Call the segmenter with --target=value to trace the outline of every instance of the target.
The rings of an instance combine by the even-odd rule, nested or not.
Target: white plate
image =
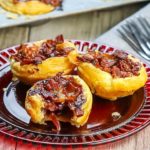
[[[5,11],[1,8],[0,9],[0,28],[8,27],[13,26],[24,24],[27,24],[48,19],[65,16],[85,12],[102,9],[118,6],[127,4],[132,3],[134,3],[146,1],[148,0],[64,0],[63,5],[63,10],[56,10],[52,12],[46,14],[33,16],[31,17],[23,15],[18,16],[18,14],[16,19],[10,19],[8,16],[12,15],[12,13],[10,14],[9,12]]]

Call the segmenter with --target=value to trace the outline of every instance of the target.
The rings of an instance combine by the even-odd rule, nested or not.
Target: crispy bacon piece
[[[86,62],[91,63],[95,66],[106,72],[111,73],[111,74],[114,78],[118,77],[123,78],[128,77],[133,75],[137,76],[139,75],[139,71],[141,67],[141,64],[139,62],[135,62],[128,58],[128,54],[122,51],[118,50],[116,50],[113,54],[99,53],[98,53],[94,51],[90,51],[86,54],[78,56],[77,59],[82,62]]]
[[[126,59],[128,55],[128,54],[123,51],[117,50],[112,54],[118,58],[122,59]]]
[[[17,54],[16,54],[11,57],[22,64],[21,65],[31,64],[35,64],[36,65],[42,63],[42,61],[48,58],[53,57],[57,57],[66,56],[74,49],[70,47],[65,48],[61,48],[57,47],[57,44],[61,44],[65,42],[64,41],[63,35],[58,35],[55,40],[48,40],[42,43],[40,47],[39,47],[34,44],[31,45],[27,44],[23,44],[16,48],[17,52]]]
[[[53,123],[56,128],[57,131],[60,131],[61,129],[60,123],[57,119],[54,113],[51,113],[50,116],[49,116]]]
[[[51,119],[57,130],[58,132],[60,129],[60,124],[57,122],[59,122],[54,114],[61,114],[62,111],[66,109],[69,109],[72,113],[78,117],[83,116],[84,112],[82,109],[82,105],[86,102],[86,100],[83,94],[83,90],[81,85],[77,83],[73,77],[66,78],[61,76],[61,72],[54,77],[50,78],[46,80],[40,81],[37,83],[36,84],[34,88],[29,91],[29,95],[34,95],[38,94],[42,96],[44,101],[45,101],[45,107],[44,109],[48,112],[48,116],[50,114]]]
[[[64,40],[63,35],[60,35],[56,37],[55,40],[58,44],[60,44],[64,43]]]

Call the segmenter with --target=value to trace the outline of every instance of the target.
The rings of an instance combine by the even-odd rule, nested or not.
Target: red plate
[[[11,81],[12,77],[12,73],[10,72],[10,68],[8,59],[10,55],[15,53],[14,47],[7,49],[0,52],[0,107],[1,105],[0,114],[0,132],[9,135],[18,139],[44,144],[65,145],[78,145],[83,144],[87,145],[92,144],[101,144],[118,140],[133,134],[142,129],[150,123],[150,81],[149,78],[144,88],[142,88],[137,91],[131,96],[126,97],[113,102],[94,96],[93,107],[87,124],[80,128],[79,129],[72,126],[66,123],[61,123],[62,129],[60,133],[55,133],[51,131],[51,123],[47,126],[43,126],[31,123],[29,115],[26,112],[24,108],[24,100],[26,92],[29,88],[18,81],[14,82]],[[86,51],[88,47],[94,50],[97,49],[101,51],[109,52],[110,53],[116,49],[103,45],[99,45],[95,43],[79,41],[73,41],[80,51]],[[115,112],[119,113],[122,117],[115,119],[111,115]],[[150,68],[145,66],[149,77],[150,75]]]

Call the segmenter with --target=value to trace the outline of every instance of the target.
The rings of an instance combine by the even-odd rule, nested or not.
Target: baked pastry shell
[[[65,122],[69,122],[73,125],[77,127],[83,126],[87,121],[89,117],[92,107],[92,101],[93,101],[91,92],[87,84],[78,76],[74,76],[76,75],[72,76],[75,80],[75,81],[81,85],[82,85],[83,91],[84,96],[86,97],[86,101],[82,106],[82,110],[84,111],[84,115],[80,117],[74,116],[71,117],[66,114],[60,116],[56,116],[59,121]],[[40,124],[46,124],[45,120],[46,121],[51,121],[49,120],[51,119],[46,116],[45,115],[42,110],[43,110],[45,103],[45,102],[41,96],[37,94],[38,95],[28,96],[28,91],[27,94],[25,102],[25,107],[28,113],[31,117],[32,122]],[[68,75],[64,77],[68,77],[72,75]],[[31,88],[34,88],[34,84],[33,87]]]
[[[13,59],[10,60],[11,72],[12,70],[13,75],[23,82],[27,84],[31,84],[31,85],[36,82],[40,80],[41,80],[54,76],[58,73],[61,72],[65,75],[70,73],[74,69],[75,65],[72,64],[69,60],[67,56],[63,56],[61,57],[52,57],[45,60],[40,64],[35,65],[33,64],[21,65],[20,62],[17,62]],[[62,48],[71,47],[75,49],[74,43],[68,42],[67,41],[62,44],[58,44],[57,46]],[[36,42],[36,45],[40,45],[43,41],[39,41],[41,42]]]
[[[92,64],[91,63],[83,62],[78,61],[76,57],[78,56],[78,55],[77,51],[74,51],[70,53],[69,57],[70,61],[78,66],[78,73],[81,78],[87,83],[91,90],[93,94],[109,100],[116,100],[119,98],[127,96],[132,95],[135,91],[144,86],[147,80],[147,74],[145,68],[141,62],[141,68],[138,76],[134,76],[123,78],[113,78],[111,74],[100,69],[96,67]],[[134,61],[139,61],[138,59],[134,58],[130,55],[128,57]]]

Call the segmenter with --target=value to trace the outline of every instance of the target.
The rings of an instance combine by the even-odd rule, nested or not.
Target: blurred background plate
[[[5,9],[0,8],[0,28],[2,28],[14,26],[24,24],[30,24],[39,21],[41,21],[54,18],[71,15],[86,12],[103,9],[110,8],[114,7],[128,4],[141,2],[148,1],[148,0],[110,0],[64,0],[63,5],[63,10],[56,9],[55,11],[51,12],[46,14],[33,16],[17,15],[4,10]]]

